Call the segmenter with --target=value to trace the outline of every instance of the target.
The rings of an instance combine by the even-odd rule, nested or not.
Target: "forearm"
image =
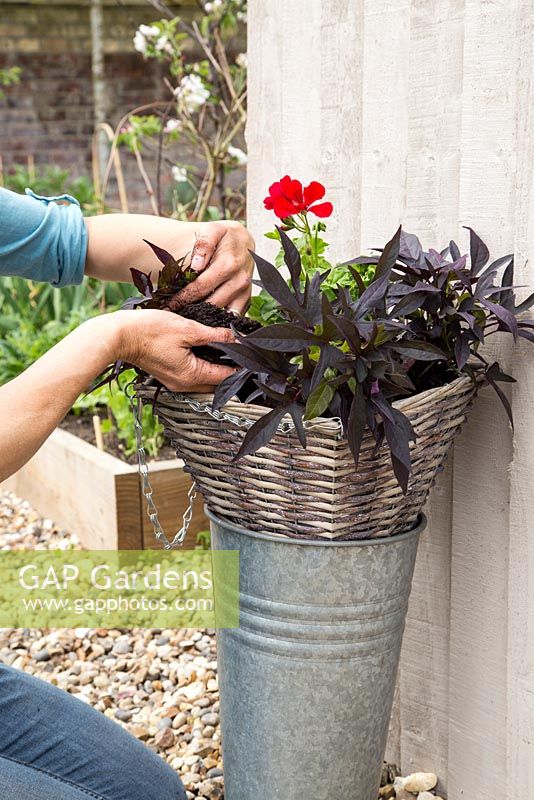
[[[161,264],[152,251],[143,240],[148,240],[167,250],[177,258],[190,253],[195,243],[195,239],[201,229],[201,223],[183,222],[161,217],[133,214],[109,214],[86,219],[88,234],[88,247],[85,271],[87,275],[103,280],[131,282],[130,268],[135,267],[145,272],[152,272],[154,278],[161,268]]]
[[[77,398],[117,355],[117,334],[113,315],[105,315],[86,322],[66,337],[17,378],[0,388],[0,482],[12,474],[24,464],[39,448],[70,409]]]

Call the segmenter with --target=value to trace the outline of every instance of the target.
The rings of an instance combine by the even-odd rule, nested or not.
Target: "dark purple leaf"
[[[489,260],[489,250],[485,244],[475,232],[473,229],[468,226],[464,226],[470,233],[470,243],[471,275],[477,275],[483,268]]]
[[[342,315],[333,315],[331,320],[335,325],[342,336],[340,337],[345,339],[355,354],[360,354],[362,347],[362,343],[358,332],[354,322]]]
[[[238,392],[250,377],[250,373],[248,369],[242,368],[242,369],[230,375],[216,387],[214,394],[212,406],[213,410],[219,410]]]
[[[354,306],[354,313],[357,318],[361,318],[371,310],[384,305],[385,301],[385,297],[389,287],[389,274],[385,273],[380,277],[376,277],[369,285]]]
[[[124,310],[130,310],[134,309],[142,304],[145,304],[146,300],[142,297],[130,297],[122,304],[121,309]]]
[[[423,306],[427,296],[427,292],[423,291],[416,291],[412,290],[412,292],[406,293],[402,299],[394,306],[390,313],[391,317],[395,318],[399,316],[407,316]]]
[[[499,398],[505,410],[512,429],[514,428],[513,415],[510,403],[506,395],[498,385],[497,381],[504,382],[515,382],[514,378],[502,372],[498,363],[494,362],[484,373],[485,378],[489,385],[491,385]]]
[[[359,272],[353,266],[349,264],[348,269],[356,284],[358,289],[359,297],[366,291],[366,286]]]
[[[324,344],[323,340],[319,337],[290,323],[277,323],[261,328],[247,335],[243,341],[249,344],[275,351],[298,352],[306,345],[310,346]]]
[[[384,276],[389,276],[399,257],[399,252],[402,229],[400,225],[396,232],[390,241],[386,245],[383,250],[378,261],[375,276],[375,280]]]
[[[291,282],[296,298],[302,298],[300,287],[300,278],[302,266],[300,253],[294,243],[280,226],[276,226],[280,237],[284,254],[284,260],[290,274]]]
[[[458,261],[461,257],[461,254],[459,249],[456,243],[452,240],[451,240],[449,244],[449,248],[451,257],[454,262]]]
[[[346,426],[346,432],[348,444],[354,459],[356,469],[358,465],[360,452],[367,424],[366,402],[361,384],[357,384],[355,393],[352,400]]]
[[[260,417],[251,427],[247,432],[245,437],[237,454],[232,461],[237,462],[241,457],[254,453],[259,449],[264,446],[273,438],[276,433],[280,423],[287,411],[287,406],[285,405],[280,408],[276,408]]]
[[[263,288],[279,303],[282,308],[287,310],[302,320],[302,312],[297,300],[286,283],[284,279],[276,267],[255,253],[251,251],[251,254],[256,264]]]
[[[391,423],[388,418],[383,418],[383,423],[385,435],[387,441],[391,452],[391,457],[393,469],[398,482],[404,494],[406,494],[408,487],[408,483],[411,470],[411,458],[409,444],[410,440],[415,440],[415,433],[408,419],[400,412],[395,409],[392,409],[395,418],[395,422]]]
[[[416,235],[401,231],[400,239],[399,256],[404,259],[409,260],[417,264],[419,263],[423,252],[420,240]]]
[[[295,430],[299,439],[301,446],[306,450],[306,435],[303,420],[303,416],[304,410],[302,406],[295,402],[287,407],[287,411],[291,416],[295,426]]]
[[[432,361],[447,360],[447,356],[445,352],[438,347],[428,342],[413,340],[404,340],[397,342],[393,342],[388,345],[391,349],[407,358],[412,358],[418,361]]]
[[[140,293],[147,298],[152,298],[153,291],[153,287],[151,279],[151,273],[147,274],[135,268],[130,268],[133,282]]]
[[[504,325],[505,329],[512,333],[514,340],[516,340],[518,328],[517,321],[513,313],[502,306],[485,299],[481,299],[480,302],[491,311],[494,316]]]
[[[525,300],[518,305],[515,309],[515,314],[519,314],[531,308],[534,304],[534,292]]]
[[[218,342],[210,343],[210,346],[222,351],[228,355],[241,367],[249,369],[251,372],[268,373],[276,373],[289,376],[295,372],[296,366],[290,364],[288,360],[280,353],[272,351],[264,350],[249,344],[243,340],[238,343],[222,343]]]
[[[169,252],[145,239],[142,240],[152,249],[156,256],[165,267],[169,261],[174,261],[174,258]]]
[[[461,333],[457,338],[455,344],[455,356],[458,369],[461,371],[467,362],[470,354],[470,344],[469,335],[466,333]]]

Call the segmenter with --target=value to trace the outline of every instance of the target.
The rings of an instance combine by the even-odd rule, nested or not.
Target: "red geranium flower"
[[[269,196],[264,199],[264,205],[266,209],[273,210],[276,216],[282,219],[296,214],[310,212],[321,218],[325,218],[331,215],[333,210],[332,202],[325,202],[313,205],[317,201],[323,198],[325,191],[325,187],[317,181],[313,181],[307,186],[303,188],[302,183],[286,175],[277,182],[273,183],[269,189]]]

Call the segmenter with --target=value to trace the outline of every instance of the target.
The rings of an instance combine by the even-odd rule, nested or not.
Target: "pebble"
[[[392,784],[386,784],[379,789],[379,796],[380,800],[391,800],[396,797],[396,793],[394,788]]]
[[[175,743],[175,735],[173,731],[169,728],[165,728],[157,733],[155,737],[155,744],[160,748],[166,750],[171,748]]]
[[[201,796],[207,798],[207,800],[218,800],[223,797],[223,789],[220,783],[210,780],[204,780],[198,787],[199,792]]]
[[[432,773],[417,772],[407,776],[404,782],[404,789],[412,794],[416,794],[433,789],[437,784],[438,780],[436,775]]]
[[[417,799],[418,800],[442,800],[442,798],[433,794],[432,792],[428,791],[423,791],[418,794]]]
[[[219,767],[213,767],[207,771],[206,776],[207,778],[211,779],[224,776],[223,775],[223,770]]]
[[[132,652],[132,645],[128,637],[120,637],[115,643],[113,647],[112,652],[117,655],[123,655],[128,654]]]
[[[129,722],[132,718],[132,712],[125,709],[117,708],[114,713],[115,718],[123,722]]]
[[[37,652],[34,656],[34,660],[37,662],[47,662],[51,660],[51,655],[48,649],[44,648]]]
[[[204,724],[207,725],[215,726],[219,724],[219,715],[215,713],[208,713],[203,715],[202,715],[201,719]]]

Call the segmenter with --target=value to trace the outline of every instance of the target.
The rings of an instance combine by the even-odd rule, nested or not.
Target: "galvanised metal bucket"
[[[218,631],[218,662],[220,689],[225,800],[377,800],[406,613],[420,533],[427,523],[423,516],[414,530],[394,537],[350,541],[300,540],[253,532],[219,519],[207,510],[211,522],[212,548],[240,551],[240,628]],[[224,596],[224,576],[214,579],[219,582],[215,600]]]

